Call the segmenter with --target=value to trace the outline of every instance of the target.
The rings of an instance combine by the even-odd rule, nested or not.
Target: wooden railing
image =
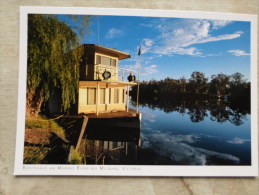
[[[130,69],[115,67],[104,65],[98,64],[96,65],[95,66],[95,71],[96,79],[100,79],[103,80],[103,79],[102,75],[105,70],[111,72],[111,80],[118,81],[127,81],[127,78],[130,73],[136,73],[138,72]]]

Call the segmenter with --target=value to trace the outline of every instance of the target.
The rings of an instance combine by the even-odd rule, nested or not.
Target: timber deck
[[[130,110],[128,112],[124,111],[108,112],[103,113],[99,113],[98,116],[94,113],[92,114],[83,114],[89,118],[124,118],[137,117],[138,115],[137,111],[132,109],[128,109]]]
[[[96,113],[82,113],[78,115],[53,115],[54,119],[63,118],[61,117],[68,118],[83,118],[81,117],[85,116],[89,118],[123,118],[138,117],[140,113],[133,109],[129,109],[129,111],[123,111],[105,112],[99,113],[97,117]]]

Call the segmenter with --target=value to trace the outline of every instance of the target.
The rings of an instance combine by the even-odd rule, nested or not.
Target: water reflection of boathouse
[[[131,123],[131,127],[125,127],[125,125],[120,125],[112,123],[110,125],[104,121],[98,122],[94,120],[89,120],[84,137],[81,142],[79,149],[78,147],[79,152],[88,156],[87,160],[89,164],[119,164],[123,163],[128,164],[135,164],[137,161],[137,152],[138,148],[141,144],[140,129],[140,121],[133,118],[128,118],[131,120],[125,123]]]

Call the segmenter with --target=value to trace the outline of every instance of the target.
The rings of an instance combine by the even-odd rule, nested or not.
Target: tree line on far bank
[[[141,81],[139,85],[140,89],[139,97],[141,102],[141,100],[149,98],[161,98],[163,99],[169,97],[190,99],[197,98],[214,99],[222,98],[226,97],[234,99],[242,98],[242,101],[250,101],[250,82],[247,81],[242,74],[238,72],[232,75],[228,75],[221,73],[216,75],[212,75],[210,80],[206,77],[204,73],[195,71],[191,75],[189,79],[182,77],[179,79],[167,78],[160,80]],[[131,95],[134,101],[137,93],[137,86],[133,86],[131,91]]]

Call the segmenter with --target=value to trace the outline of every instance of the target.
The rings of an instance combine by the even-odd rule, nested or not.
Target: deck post
[[[126,110],[128,113],[129,109],[129,85],[127,83],[127,106],[126,104],[127,108]]]
[[[136,102],[137,100],[136,105],[137,103],[136,107],[137,105],[137,113],[139,113],[139,91],[140,85],[139,87],[139,82],[138,80],[137,87],[137,98]]]
[[[97,85],[96,98],[96,114],[98,117],[99,111],[99,100],[100,100],[99,96],[100,96],[99,90],[100,86],[99,88],[99,83],[97,80]]]

